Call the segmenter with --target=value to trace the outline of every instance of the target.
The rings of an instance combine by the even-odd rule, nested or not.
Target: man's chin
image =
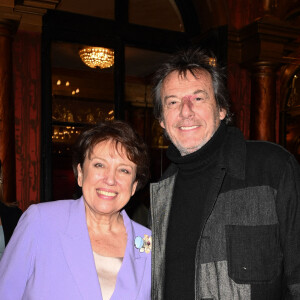
[[[200,149],[203,145],[201,144],[199,145],[188,145],[185,147],[180,146],[176,146],[179,151],[183,157],[184,156],[190,154]]]

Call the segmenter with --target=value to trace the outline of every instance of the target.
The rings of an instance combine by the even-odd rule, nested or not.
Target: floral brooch
[[[145,233],[144,238],[143,238],[139,236],[136,237],[134,243],[136,248],[141,252],[150,253],[152,246],[152,236],[146,235]]]

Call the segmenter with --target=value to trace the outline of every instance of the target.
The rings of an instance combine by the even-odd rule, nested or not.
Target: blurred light
[[[79,53],[80,57],[85,64],[91,68],[98,68],[102,69],[111,67],[114,63],[114,51],[110,49],[99,47],[86,47],[80,50],[79,49]]]

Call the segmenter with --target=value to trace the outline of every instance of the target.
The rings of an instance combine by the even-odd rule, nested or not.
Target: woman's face
[[[136,164],[129,160],[124,149],[119,143],[116,148],[114,141],[108,140],[95,145],[92,152],[86,156],[82,169],[78,163],[78,185],[82,187],[83,196],[85,201],[86,209],[90,209],[94,213],[102,215],[111,215],[117,213],[127,204],[131,197],[135,192],[137,184],[136,177],[136,172],[137,168]]]

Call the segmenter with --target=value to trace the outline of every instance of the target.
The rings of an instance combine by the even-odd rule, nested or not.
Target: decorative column
[[[276,65],[272,63],[264,62],[258,62],[253,65],[252,73],[251,88],[251,113],[250,136],[251,139],[260,140],[265,140],[275,142],[276,136],[275,132],[276,124],[276,77]]]
[[[255,139],[276,142],[276,128],[279,127],[278,113],[276,110],[276,98],[278,102],[279,97],[276,97],[276,69],[287,62],[285,57],[295,49],[295,44],[299,37],[299,28],[283,21],[272,15],[267,14],[239,30],[234,30],[229,32],[228,37],[229,55],[228,55],[230,63],[238,64],[241,70],[248,69],[251,74],[251,93],[245,94],[239,93],[244,98],[237,98],[236,101],[242,101],[245,103],[251,103],[249,111],[244,113],[250,113],[250,138]],[[264,10],[273,10],[277,4],[269,1],[263,1]],[[236,85],[241,84],[238,81]],[[248,126],[248,124],[243,125]]]
[[[16,200],[16,190],[15,145],[14,108],[14,101],[12,93],[12,61],[11,57],[12,43],[12,35],[16,28],[15,22],[8,20],[0,19],[0,158],[2,162],[3,188],[3,197],[5,202],[12,202]]]

